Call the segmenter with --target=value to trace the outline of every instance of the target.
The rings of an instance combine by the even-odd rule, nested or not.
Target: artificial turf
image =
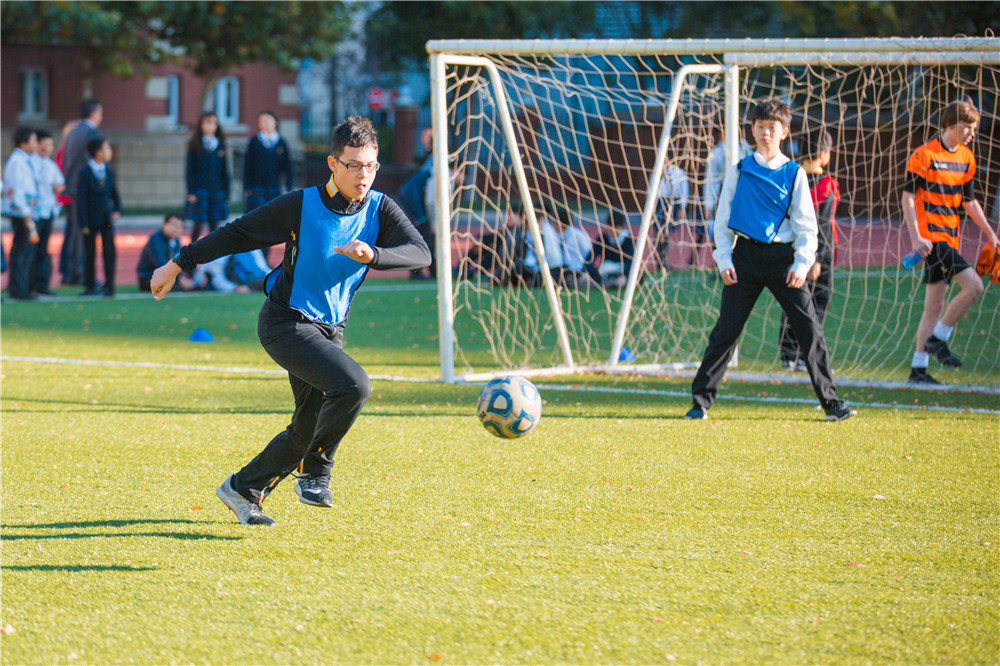
[[[257,296],[196,296],[164,300],[31,303],[3,307],[2,427],[0,645],[3,663],[993,663],[1000,661],[1000,464],[996,396],[856,389],[846,395],[862,413],[844,423],[827,424],[812,404],[781,399],[810,397],[809,388],[731,383],[725,394],[706,422],[684,421],[687,381],[602,377],[536,379],[546,402],[542,424],[526,439],[504,441],[487,435],[473,414],[479,386],[375,379],[369,404],[338,452],[332,487],[337,507],[323,510],[298,503],[287,479],[263,505],[279,525],[270,529],[242,527],[215,497],[214,487],[258,452],[290,417],[290,389],[254,338]],[[438,372],[432,295],[390,290],[357,296],[346,347],[373,375],[431,378]],[[208,366],[204,369],[43,363],[10,357],[51,357],[74,361]],[[196,327],[209,328],[217,342],[199,345],[185,340]]]

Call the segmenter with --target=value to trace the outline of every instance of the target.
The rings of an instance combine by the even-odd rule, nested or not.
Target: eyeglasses
[[[371,163],[363,164],[354,162],[346,163],[337,158],[337,162],[344,166],[350,173],[357,173],[363,169],[368,173],[375,173],[380,169],[381,165],[378,161]]]

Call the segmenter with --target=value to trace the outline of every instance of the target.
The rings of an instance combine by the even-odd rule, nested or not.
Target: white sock
[[[954,327],[944,325],[940,320],[935,326],[933,330],[933,335],[943,341],[947,342],[950,337]]]
[[[928,368],[929,364],[929,353],[925,352],[914,352],[911,368],[920,368],[924,369]]]

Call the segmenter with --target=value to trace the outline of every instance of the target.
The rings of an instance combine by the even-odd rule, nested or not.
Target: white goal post
[[[427,42],[430,57],[440,360],[443,381],[478,380],[514,371],[527,375],[612,370],[634,372],[695,368],[714,320],[719,288],[709,254],[711,179],[707,169],[713,130],[722,130],[726,168],[740,157],[742,115],[751,101],[775,94],[789,101],[795,115],[793,136],[827,128],[838,141],[829,172],[839,179],[843,204],[837,215],[846,259],[837,267],[826,327],[835,365],[841,375],[879,379],[897,375],[915,331],[914,273],[900,270],[898,191],[907,154],[923,142],[940,107],[962,93],[974,97],[982,114],[978,154],[982,185],[995,187],[1000,151],[997,86],[1000,81],[1000,38],[971,38],[772,40],[466,40]],[[563,223],[583,229],[593,242],[591,276],[572,277],[548,265],[542,219],[564,216]],[[778,311],[763,299],[741,342],[741,365],[765,373],[777,368]],[[611,285],[598,265],[612,231],[624,232],[634,242],[630,270]],[[981,343],[997,348],[997,314],[986,306],[970,314],[968,328],[985,332],[964,350],[973,354]],[[974,384],[1000,369],[995,353],[979,356],[970,367]],[[525,243],[537,263],[533,281],[519,280],[514,273]],[[874,342],[885,347],[870,353],[859,349]],[[677,196],[673,176],[688,182]]]

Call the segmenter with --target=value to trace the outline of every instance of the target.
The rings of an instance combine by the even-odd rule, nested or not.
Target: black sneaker
[[[693,407],[685,414],[684,419],[693,420],[703,420],[707,419],[707,411],[702,409],[698,407]]]
[[[328,508],[333,507],[333,500],[332,493],[330,489],[330,475],[317,475],[311,474],[299,476],[295,486],[295,490],[300,502],[313,506],[327,507]]]
[[[233,489],[231,475],[216,489],[216,494],[223,503],[232,510],[242,524],[249,525],[261,525],[270,526],[277,522],[263,513],[260,504],[248,500]]]
[[[946,342],[932,335],[925,342],[925,350],[931,354],[941,363],[946,366],[957,367],[961,367],[962,363],[949,349]]]
[[[926,368],[911,367],[911,372],[907,383],[914,384],[939,385],[942,383],[929,375]]]
[[[841,421],[857,414],[857,411],[847,406],[840,400],[829,403],[824,409],[825,413],[825,417],[827,421]]]

